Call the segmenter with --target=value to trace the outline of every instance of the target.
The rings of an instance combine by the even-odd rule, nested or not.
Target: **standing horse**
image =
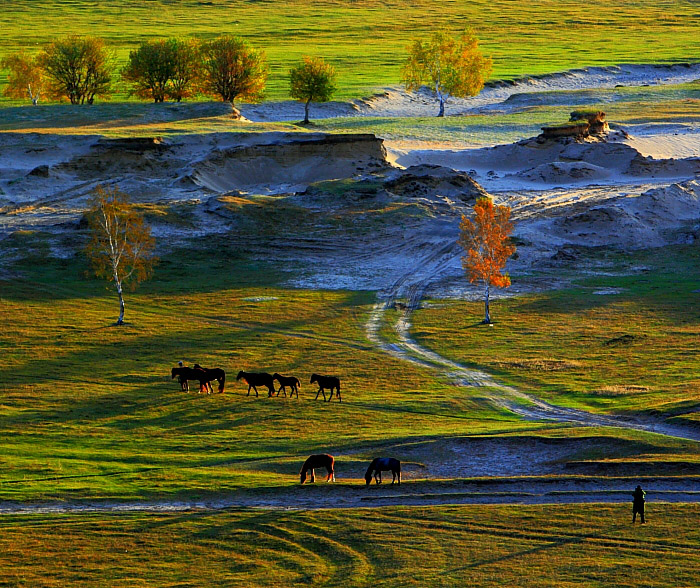
[[[315,400],[317,399],[319,394],[323,394],[324,401],[326,402],[325,389],[330,389],[330,393],[327,401],[330,402],[332,398],[334,389],[336,390],[336,394],[339,402],[342,402],[340,391],[340,382],[339,378],[332,376],[324,376],[316,374],[312,374],[310,381],[313,385],[315,381],[319,386],[319,390],[316,395]]]
[[[271,397],[275,390],[273,377],[268,373],[259,373],[245,372],[241,370],[236,377],[237,381],[242,379],[249,386],[247,396],[249,396],[251,388],[255,391],[255,396],[258,397],[258,392],[256,386],[265,386],[269,389],[268,397]]]
[[[273,373],[273,380],[277,380],[280,384],[280,387],[277,392],[277,396],[279,396],[280,391],[283,391],[285,398],[286,396],[286,387],[289,386],[290,388],[290,398],[292,397],[294,392],[296,392],[296,396],[298,399],[298,387],[300,387],[300,382],[297,378],[292,376],[288,377],[283,376],[277,373]]]
[[[398,484],[401,485],[401,465],[399,460],[392,458],[375,458],[370,464],[365,474],[366,485],[369,486],[374,475],[374,477],[376,484],[381,484],[381,471],[391,471],[393,476],[392,481],[392,486],[398,478]]]
[[[216,379],[219,384],[218,392],[223,393],[225,384],[225,374],[224,370],[217,368],[212,369],[181,367],[172,368],[171,375],[171,380],[179,375],[181,381],[196,380],[200,383],[199,393],[205,392],[209,393],[208,383]]]
[[[326,480],[328,482],[335,482],[334,465],[334,457],[327,454],[316,454],[308,457],[304,463],[300,471],[300,483],[303,485],[307,478],[307,471],[311,469],[310,483],[315,482],[315,474],[314,469],[317,468],[324,467],[328,473]]]

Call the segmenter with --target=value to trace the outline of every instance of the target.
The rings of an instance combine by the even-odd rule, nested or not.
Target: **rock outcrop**
[[[607,122],[605,113],[601,111],[573,111],[570,115],[570,120],[566,123],[564,123],[542,127],[542,133],[539,137],[543,140],[554,139],[565,137],[569,137],[578,139],[588,137],[592,135],[603,135],[609,131],[609,127]]]

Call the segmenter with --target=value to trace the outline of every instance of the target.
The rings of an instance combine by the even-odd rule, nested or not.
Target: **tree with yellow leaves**
[[[474,221],[463,215],[460,225],[460,235],[458,242],[466,252],[462,259],[462,264],[471,283],[482,282],[485,288],[485,317],[482,324],[491,324],[489,305],[490,290],[491,286],[502,288],[510,287],[511,281],[509,275],[502,272],[508,258],[514,254],[516,249],[510,242],[509,238],[513,231],[513,225],[510,220],[510,206],[495,206],[490,198],[479,198],[474,206]]]
[[[491,74],[492,60],[483,56],[478,46],[478,40],[471,31],[465,31],[456,40],[443,32],[435,32],[428,41],[417,40],[408,48],[409,55],[403,69],[402,80],[408,91],[419,89],[422,85],[430,85],[439,101],[440,106],[438,116],[444,116],[444,107],[449,96],[460,97],[473,96],[479,93],[483,87],[485,79]]]
[[[123,325],[125,308],[123,294],[124,285],[128,283],[133,285],[150,277],[154,265],[157,260],[154,254],[155,242],[149,227],[130,201],[128,195],[116,188],[98,186],[93,192],[89,209],[86,215],[91,238],[86,248],[86,253],[97,276],[113,282],[119,298],[120,312],[116,325]]]
[[[7,78],[7,85],[2,95],[13,98],[24,98],[28,96],[33,105],[37,105],[44,89],[44,75],[35,57],[31,57],[24,52],[20,52],[7,56],[0,62],[0,66],[9,70]]]

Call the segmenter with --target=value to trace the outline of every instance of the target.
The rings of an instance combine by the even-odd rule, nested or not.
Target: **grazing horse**
[[[381,471],[391,471],[393,476],[392,485],[398,478],[398,484],[401,485],[401,465],[399,460],[392,458],[375,458],[370,464],[365,474],[366,485],[369,486],[374,475],[374,477],[376,484],[381,484]]]
[[[242,379],[249,386],[247,396],[249,396],[251,388],[255,391],[255,396],[258,397],[258,392],[256,386],[265,386],[269,389],[268,397],[271,397],[275,390],[273,377],[268,373],[257,373],[245,372],[241,370],[236,377],[237,381]]]
[[[218,392],[223,394],[225,385],[225,374],[224,370],[217,368],[212,369],[181,367],[172,368],[171,375],[171,379],[179,376],[181,381],[196,380],[200,383],[199,393],[205,392],[209,393],[208,383],[216,379],[219,384]]]
[[[286,387],[289,386],[290,388],[290,398],[292,397],[294,392],[296,392],[296,396],[298,399],[298,387],[300,387],[300,382],[297,378],[292,376],[288,377],[283,376],[277,373],[273,373],[273,380],[277,380],[280,384],[280,387],[277,392],[278,397],[281,390],[286,398]]]
[[[332,398],[334,389],[336,390],[336,394],[339,402],[342,402],[340,391],[340,382],[339,378],[331,376],[324,376],[316,374],[312,374],[310,381],[313,385],[315,381],[319,386],[319,390],[316,395],[315,400],[317,399],[319,394],[323,394],[324,401],[326,400],[325,391],[326,388],[330,389],[330,393],[327,401],[330,402]]]
[[[300,483],[303,485],[307,478],[307,471],[311,469],[310,483],[315,482],[315,474],[314,469],[317,468],[324,467],[328,473],[326,480],[328,482],[335,482],[334,465],[334,457],[327,454],[316,454],[308,457],[304,463],[300,471]]]

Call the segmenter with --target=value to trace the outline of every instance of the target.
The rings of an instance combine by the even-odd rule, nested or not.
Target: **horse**
[[[304,463],[300,471],[300,483],[304,484],[307,477],[307,471],[311,470],[310,482],[315,483],[315,474],[314,469],[317,468],[324,467],[328,473],[326,480],[328,482],[335,482],[334,465],[335,460],[333,456],[326,454],[316,454],[308,457]]]
[[[211,369],[207,369],[199,367],[193,368],[183,367],[172,368],[171,375],[171,380],[179,375],[181,381],[196,380],[200,382],[199,393],[205,392],[209,394],[209,387],[206,385],[213,380],[217,380],[219,384],[218,392],[223,394],[225,385],[225,374],[224,370],[217,368]]]
[[[290,388],[290,399],[295,391],[298,399],[298,387],[300,387],[300,382],[297,378],[292,376],[290,377],[283,376],[277,373],[273,373],[273,381],[278,380],[280,384],[280,387],[277,392],[277,396],[279,396],[280,391],[284,391],[284,395],[286,398],[286,387],[289,386]]]
[[[319,390],[316,395],[315,400],[317,399],[319,394],[323,394],[324,401],[326,401],[325,391],[326,387],[330,389],[330,393],[327,401],[330,402],[332,398],[334,389],[336,390],[336,394],[339,402],[342,402],[340,391],[340,382],[339,378],[331,376],[324,376],[316,374],[312,374],[310,381],[313,385],[315,381],[319,386]]]
[[[213,393],[213,389],[211,385],[211,382],[206,382],[205,384],[209,393]],[[195,363],[193,367],[195,369],[201,370],[205,370],[206,372],[206,368],[204,368],[200,365],[196,363]],[[189,388],[188,386],[188,390],[189,392]]]
[[[269,389],[268,397],[271,397],[275,390],[273,377],[268,373],[257,373],[245,372],[241,370],[236,377],[237,381],[242,379],[249,386],[247,396],[249,396],[251,388],[255,391],[255,396],[258,397],[257,385],[265,386]]]
[[[381,484],[381,471],[392,471],[392,486],[398,477],[398,485],[401,485],[401,465],[399,460],[392,458],[375,458],[370,464],[365,474],[366,485],[369,486],[374,475],[374,477],[376,484]]]

